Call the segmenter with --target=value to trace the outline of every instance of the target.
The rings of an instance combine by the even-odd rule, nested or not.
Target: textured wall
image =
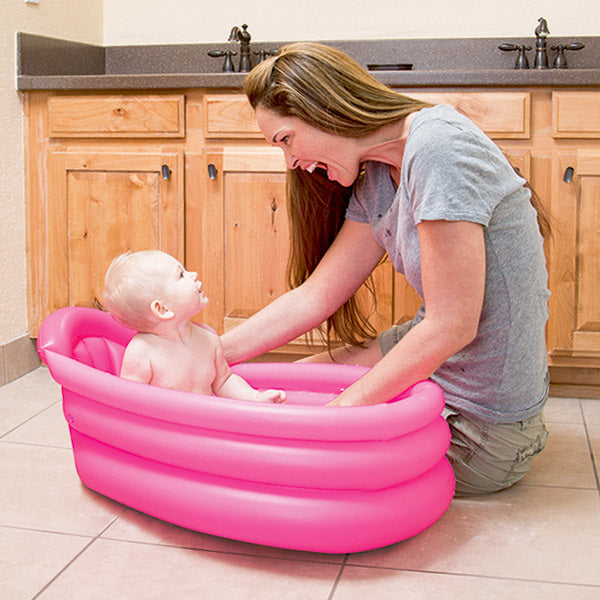
[[[25,238],[24,171],[22,99],[15,86],[15,35],[18,31],[77,40],[97,44],[103,44],[103,0],[40,0],[38,5],[26,4],[24,0],[2,0],[2,16],[0,20],[0,86],[0,255],[0,345],[27,333]]]
[[[233,25],[249,24],[249,30],[257,41],[290,40],[487,37],[517,37],[532,34],[539,17],[544,16],[548,21],[551,34],[558,36],[597,36],[600,19],[600,3],[596,0],[547,0],[543,2],[528,0],[430,0],[423,2],[400,2],[396,0],[379,0],[375,3],[345,0],[228,0],[219,3],[213,0],[172,0],[166,10],[164,0],[104,0],[104,40],[106,45],[209,42],[224,41]]]

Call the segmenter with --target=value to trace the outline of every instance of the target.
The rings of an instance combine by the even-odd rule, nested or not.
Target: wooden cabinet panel
[[[289,241],[287,214],[285,207],[285,164],[281,153],[278,149],[258,148],[256,153],[250,148],[229,147],[205,153],[205,173],[212,164],[217,176],[213,179],[205,179],[205,198],[203,220],[202,252],[194,264],[188,261],[192,268],[198,264],[206,293],[211,301],[204,311],[203,321],[221,332],[255,313],[278,295],[286,291],[285,278]]]
[[[224,198],[225,272],[225,312],[226,328],[228,319],[241,319],[249,317],[287,291],[285,275],[289,248],[289,228],[285,204],[285,173],[229,172],[224,183]]]
[[[184,95],[137,95],[133,96],[117,95],[85,96],[50,96],[47,103],[49,136],[54,137],[125,137],[129,138],[148,137],[185,137],[185,127]]]
[[[231,94],[225,95],[207,94],[202,99],[204,117],[203,122],[204,134],[206,138],[255,138],[262,139],[263,137],[256,123],[254,112],[244,94]]]
[[[578,151],[576,171],[580,188],[579,195],[577,265],[577,292],[576,329],[574,333],[573,347],[576,352],[591,352],[600,357],[600,238],[598,234],[600,230],[600,151]]]
[[[43,248],[33,249],[33,256],[47,264],[38,271],[46,273],[45,287],[41,286],[35,299],[42,304],[42,315],[69,304],[92,306],[101,299],[105,270],[116,255],[128,250],[160,248],[183,261],[183,156],[178,152],[149,154],[120,152],[116,154],[51,151],[48,160],[48,206],[47,253]],[[162,171],[163,164],[171,171],[169,179],[164,179]],[[35,332],[40,323],[32,323]]]
[[[570,91],[554,91],[552,95],[552,135],[556,138],[600,138],[600,92]]]
[[[530,138],[531,120],[531,94],[527,92],[419,92],[406,91],[407,95],[435,104],[449,104],[470,118],[489,136],[493,139],[526,139]]]
[[[600,150],[558,152],[554,162],[555,191],[553,195],[555,228],[551,266],[551,278],[553,297],[551,303],[551,323],[549,341],[551,356],[600,357],[600,267],[600,240],[598,236],[600,225]],[[571,183],[564,182],[562,178],[567,167],[575,168],[575,177]]]

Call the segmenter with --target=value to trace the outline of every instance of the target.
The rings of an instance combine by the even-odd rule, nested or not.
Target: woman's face
[[[352,185],[358,176],[360,162],[357,156],[355,139],[338,136],[320,130],[307,124],[299,118],[280,116],[274,111],[258,106],[255,112],[258,125],[266,139],[273,145],[283,150],[288,169],[300,168],[311,173],[317,168],[323,169],[330,180],[334,180],[347,187]]]

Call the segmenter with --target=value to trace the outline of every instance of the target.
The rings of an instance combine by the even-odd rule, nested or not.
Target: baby
[[[281,403],[286,401],[285,392],[277,390],[257,391],[241,377],[233,373],[225,360],[219,336],[208,327],[194,323],[190,319],[207,306],[208,301],[201,289],[202,285],[195,272],[189,272],[173,257],[161,251],[150,250],[123,254],[114,259],[106,273],[103,302],[106,309],[123,325],[138,331],[126,348],[120,374],[124,378],[157,386],[208,395],[214,395],[237,399]]]

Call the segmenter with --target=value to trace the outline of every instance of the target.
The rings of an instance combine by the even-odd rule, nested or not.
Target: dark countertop
[[[207,57],[208,50],[232,48],[232,44],[201,44],[103,47],[21,33],[17,37],[17,90],[95,90],[211,88],[220,89],[241,89],[245,73],[224,73],[220,71],[223,59]],[[576,41],[586,44],[583,50],[567,53],[570,68],[514,70],[516,53],[499,51],[497,46],[503,42],[535,44],[532,39],[468,38],[459,39],[332,41],[323,42],[345,51],[363,65],[374,63],[414,63],[413,71],[385,71],[372,73],[384,84],[395,87],[463,87],[600,86],[600,37],[579,37],[575,39],[549,38],[548,46]],[[252,49],[274,49],[286,42],[252,42]],[[555,53],[549,49],[548,54],[551,63]],[[532,65],[534,51],[527,53]]]

